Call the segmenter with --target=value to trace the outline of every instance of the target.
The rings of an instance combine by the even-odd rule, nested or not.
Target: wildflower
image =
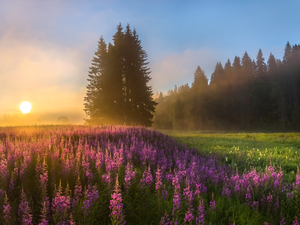
[[[282,212],[281,214],[281,218],[282,218],[280,222],[280,225],[285,225],[286,224],[285,219],[283,216]]]
[[[125,189],[128,190],[130,188],[132,180],[135,178],[135,172],[133,170],[133,165],[128,163],[126,166],[125,175],[125,181],[124,186],[125,184]]]
[[[141,188],[146,187],[144,186],[148,186],[149,187],[153,182],[153,178],[150,170],[150,166],[149,164],[148,170],[145,170],[142,176],[142,178],[140,182]]]
[[[112,200],[110,200],[110,204],[109,208],[111,209],[111,214],[109,215],[111,218],[112,223],[113,225],[126,224],[126,222],[124,218],[123,211],[122,197],[120,191],[121,191],[119,185],[118,179],[118,175],[117,175],[115,187],[115,192],[112,194],[111,195]]]
[[[173,222],[171,222],[168,214],[167,213],[166,211],[164,215],[161,219],[160,224],[161,225],[169,225]]]
[[[174,194],[173,201],[173,211],[175,211],[175,212],[180,210],[181,208],[180,193],[175,192]]]
[[[257,210],[259,205],[259,201],[253,201],[252,205],[252,209],[256,209]]]
[[[184,221],[186,225],[187,221],[189,224],[194,218],[193,211],[195,210],[191,207],[189,207],[187,213],[186,211]]]
[[[159,165],[158,165],[156,173],[156,178],[155,189],[158,193],[159,189],[160,191],[162,187],[162,176],[161,169],[159,167]]]
[[[53,213],[52,216],[55,223],[57,223],[61,224],[64,222],[66,222],[67,218],[70,208],[70,197],[69,195],[63,196],[62,193],[61,181],[60,180],[59,188],[52,202],[52,209]],[[66,192],[68,192],[67,190]],[[67,188],[68,190],[68,187]]]
[[[188,207],[191,206],[194,199],[194,195],[193,193],[190,189],[189,184],[187,184],[187,187],[183,190],[183,194],[184,196]]]
[[[6,193],[5,191],[5,195],[3,209],[3,220],[4,224],[10,224],[11,220],[11,207]]]
[[[272,194],[270,193],[268,197],[267,195],[267,200],[268,204],[272,204],[273,198]]]
[[[79,175],[78,176],[75,187],[74,192],[73,200],[72,204],[73,208],[77,203],[78,205],[78,203],[82,196],[82,188]]]
[[[280,220],[280,225],[285,225],[286,224],[285,219],[286,218],[282,218],[281,222]]]
[[[111,182],[110,173],[109,171],[108,174],[106,174],[102,175],[102,180],[105,181],[109,186]]]
[[[275,213],[277,213],[279,209],[279,202],[278,197],[277,195],[276,201],[273,207],[274,214]]]
[[[32,215],[30,213],[29,203],[26,200],[26,196],[22,188],[21,198],[21,202],[19,206],[18,213],[19,219],[22,224],[27,225],[32,225]]]
[[[206,214],[205,209],[204,202],[202,198],[200,198],[199,202],[198,211],[197,209],[198,216],[196,218],[196,225],[204,225],[205,221],[205,216]]]
[[[215,211],[216,209],[216,207],[214,198],[214,194],[212,191],[212,198],[210,202],[210,206],[209,210],[211,211]]]
[[[99,196],[98,191],[96,186],[88,186],[88,188],[85,193],[85,201],[84,199],[82,209],[84,210],[84,214],[87,216],[89,214],[91,206],[96,202]]]
[[[224,187],[223,185],[222,192],[222,196],[225,196],[230,198],[231,196],[231,190],[225,185]]]
[[[295,216],[295,220],[293,221],[292,225],[299,225],[299,224],[297,216]]]
[[[49,221],[47,219],[48,211],[47,213],[48,209],[47,211],[48,208],[46,204],[46,201],[44,201],[43,204],[43,206],[41,214],[41,223],[40,221],[39,225],[48,225],[49,223]]]

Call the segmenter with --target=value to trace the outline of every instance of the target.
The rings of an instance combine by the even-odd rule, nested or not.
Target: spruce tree
[[[142,46],[138,36],[135,30],[131,31],[129,24],[124,32],[120,23],[113,37],[113,44],[109,43],[107,48],[102,36],[98,44],[98,49],[92,61],[92,66],[89,73],[87,97],[85,97],[85,112],[89,118],[85,121],[89,123],[101,123],[137,125],[151,126],[154,111],[157,104],[153,99],[153,94],[152,87],[147,84],[151,80],[147,59],[147,55]]]
[[[103,118],[104,113],[102,106],[104,105],[103,92],[103,81],[105,74],[105,70],[107,62],[107,46],[102,36],[101,37],[98,43],[98,47],[94,57],[93,57],[89,73],[88,72],[88,77],[89,84],[85,87],[87,87],[87,91],[86,96],[84,99],[85,103],[84,104],[85,109],[84,110],[89,118],[85,122],[91,123],[95,123],[100,122]]]
[[[204,71],[198,66],[194,74],[194,80],[192,84],[192,90],[194,90],[196,92],[202,92],[206,90],[208,86],[208,80],[204,73]]]

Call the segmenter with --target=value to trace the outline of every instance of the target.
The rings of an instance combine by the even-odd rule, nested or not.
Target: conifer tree
[[[202,92],[206,90],[208,85],[208,80],[203,71],[200,67],[201,66],[198,66],[194,74],[194,80],[192,84],[192,89],[197,92]]]
[[[140,39],[135,30],[131,30],[128,24],[124,32],[120,23],[113,37],[113,44],[109,43],[107,48],[102,36],[98,44],[98,49],[92,61],[92,66],[89,73],[87,97],[85,97],[85,111],[89,118],[87,120],[88,123],[99,123],[128,124],[151,126],[154,111],[157,104],[153,99],[153,94],[152,87],[147,84],[151,79],[149,71],[146,52],[143,50]]]
[[[256,65],[257,66],[256,75],[259,77],[263,77],[266,73],[267,69],[266,65],[264,61],[265,60],[263,56],[262,50],[260,48],[257,56]]]
[[[84,110],[89,118],[85,121],[89,123],[94,123],[99,122],[103,116],[103,110],[100,106],[104,104],[103,94],[103,82],[107,60],[107,46],[102,36],[101,37],[98,43],[98,47],[92,60],[92,65],[88,74],[88,78],[89,84],[85,87],[87,87],[87,91],[86,96],[84,99],[85,103],[84,104],[85,109]]]

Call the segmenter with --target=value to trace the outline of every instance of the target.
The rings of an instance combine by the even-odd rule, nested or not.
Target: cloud
[[[213,50],[206,48],[202,48],[197,50],[187,49],[181,53],[173,53],[165,56],[153,63],[149,65],[152,72],[151,75],[152,79],[151,82],[154,92],[159,91],[165,92],[169,89],[174,88],[175,84],[178,86],[188,83],[191,84],[193,80],[194,73],[198,65],[201,67],[207,77],[210,78],[211,74],[212,73],[217,62],[220,61],[220,54]]]

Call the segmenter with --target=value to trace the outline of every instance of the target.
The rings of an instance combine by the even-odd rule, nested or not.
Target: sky
[[[282,59],[286,43],[289,41],[291,45],[300,44],[300,19],[298,15],[300,10],[300,0],[279,1],[275,0],[253,0],[249,1],[231,0],[191,0],[187,1],[171,0],[153,0],[149,1],[137,0],[122,1],[118,0],[42,0],[0,0],[0,127],[10,120],[16,123],[38,124],[55,123],[60,115],[67,116],[70,122],[74,124],[83,124],[86,117],[83,107],[89,68],[100,37],[103,36],[106,43],[112,42],[112,38],[119,23],[126,27],[127,23],[136,30],[140,38],[143,49],[147,52],[151,78],[150,84],[154,92],[161,92],[165,93],[175,85],[192,84],[194,73],[199,64],[209,79],[213,72],[216,62],[221,62],[223,66],[229,57],[232,63],[235,56],[242,57],[246,50],[253,60],[261,47],[266,62],[271,52],[277,59]],[[19,107],[24,100],[32,103],[32,111],[27,114],[22,114]]]

